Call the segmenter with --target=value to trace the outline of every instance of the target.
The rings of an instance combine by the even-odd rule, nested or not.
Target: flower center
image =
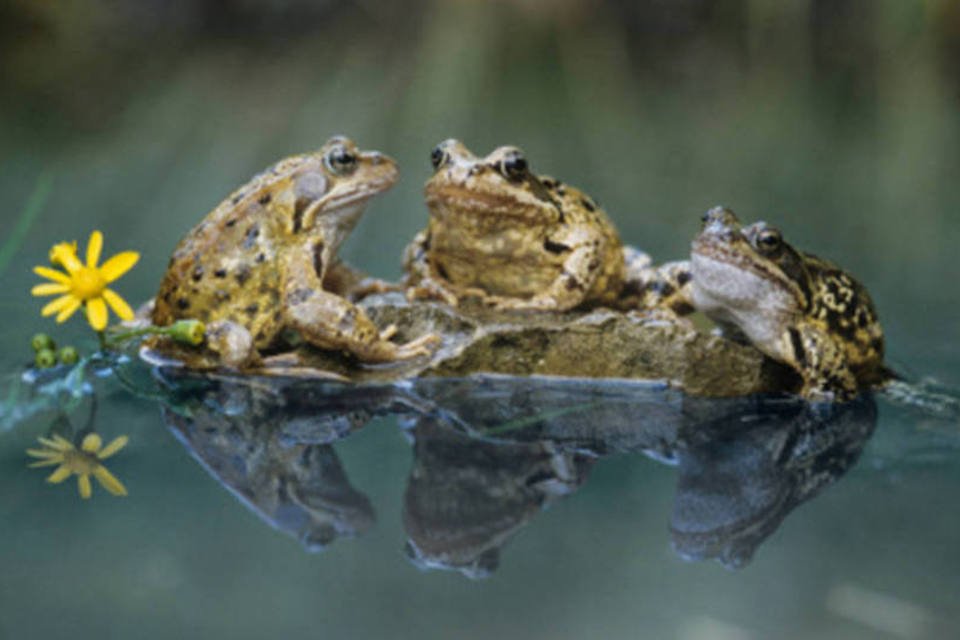
[[[94,454],[76,449],[64,452],[63,464],[69,468],[72,473],[80,475],[88,475],[93,473],[102,464]]]
[[[88,267],[84,267],[72,274],[71,288],[74,295],[84,301],[100,296],[107,284],[105,280],[98,269]]]

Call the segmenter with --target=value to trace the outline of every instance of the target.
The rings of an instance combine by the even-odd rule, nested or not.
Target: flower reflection
[[[50,438],[38,437],[43,448],[26,450],[27,455],[40,459],[28,466],[33,467],[60,465],[46,480],[55,484],[62,482],[72,475],[78,475],[78,489],[82,499],[89,499],[93,493],[90,478],[92,474],[108,492],[116,496],[127,496],[127,491],[124,485],[108,470],[103,466],[102,462],[123,448],[128,442],[128,436],[117,437],[104,448],[101,437],[95,433],[90,433],[84,437],[79,448],[62,436],[54,435]]]

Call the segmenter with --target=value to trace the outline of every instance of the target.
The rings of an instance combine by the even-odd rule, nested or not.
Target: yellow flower
[[[56,314],[57,323],[62,323],[72,315],[81,305],[85,306],[87,318],[94,330],[101,331],[106,327],[108,318],[107,305],[123,320],[131,320],[134,316],[132,309],[117,293],[106,286],[118,279],[139,261],[139,253],[131,251],[122,252],[112,257],[101,266],[97,267],[103,243],[103,237],[100,231],[94,231],[90,237],[86,254],[86,265],[78,259],[75,244],[64,242],[54,245],[50,253],[51,262],[64,268],[66,273],[47,267],[40,266],[33,268],[36,274],[54,281],[37,285],[31,289],[31,295],[40,296],[63,294],[45,306],[41,312],[44,317]]]
[[[70,251],[75,255],[78,249],[76,240],[71,242],[62,242],[57,244],[52,247],[49,254],[49,259],[52,266],[63,266],[58,256],[59,252],[64,251]]]
[[[37,439],[44,447],[40,449],[27,449],[27,455],[41,459],[28,466],[33,467],[60,465],[46,480],[51,483],[61,483],[74,473],[78,476],[78,487],[80,495],[83,499],[90,499],[92,492],[90,475],[94,476],[107,491],[116,496],[127,496],[127,491],[123,484],[103,466],[102,461],[108,458],[124,447],[128,441],[128,436],[120,436],[101,449],[102,441],[97,433],[89,433],[83,440],[78,450],[69,440],[54,434],[51,439],[41,437]]]

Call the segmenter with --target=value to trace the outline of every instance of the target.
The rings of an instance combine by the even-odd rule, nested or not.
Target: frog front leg
[[[548,241],[564,256],[560,273],[545,291],[528,299],[489,296],[486,300],[487,304],[499,310],[566,311],[574,308],[581,304],[589,294],[603,268],[601,257],[604,252],[604,236],[597,234],[592,227],[572,227]]]
[[[402,287],[398,284],[372,277],[363,271],[355,268],[341,260],[335,259],[324,272],[323,290],[345,297],[354,302],[373,294],[402,291]]]
[[[400,346],[388,340],[396,329],[391,326],[381,332],[362,309],[344,298],[321,289],[319,279],[311,265],[291,265],[283,289],[282,310],[285,325],[298,331],[305,340],[318,348],[347,351],[363,362],[391,362],[432,354],[432,348],[439,343],[439,338],[432,333]]]
[[[457,307],[461,298],[468,293],[459,290],[434,274],[428,258],[429,236],[429,230],[421,230],[404,250],[403,266],[406,276],[404,281],[406,288],[406,296],[408,300],[439,300],[452,307]],[[478,289],[475,293],[483,294]]]
[[[785,332],[780,345],[781,352],[788,357],[784,359],[799,372],[803,380],[801,395],[812,401],[844,401],[852,399],[858,392],[858,383],[856,377],[847,365],[846,354],[842,346],[826,332],[814,326],[809,325],[789,329]]]

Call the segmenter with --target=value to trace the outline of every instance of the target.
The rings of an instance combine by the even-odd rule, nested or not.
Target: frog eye
[[[337,146],[328,152],[324,159],[326,166],[334,173],[340,175],[347,175],[351,173],[356,169],[357,163],[357,156],[343,147]]]
[[[443,147],[445,145],[439,145],[431,151],[430,159],[434,170],[437,170],[449,161],[449,155]]]
[[[782,237],[779,231],[775,229],[763,229],[758,235],[756,239],[757,248],[766,253],[771,253],[779,249],[782,243]]]
[[[501,162],[500,169],[501,173],[509,180],[513,181],[517,181],[521,179],[525,176],[528,169],[528,163],[520,151],[513,151],[506,155]]]

